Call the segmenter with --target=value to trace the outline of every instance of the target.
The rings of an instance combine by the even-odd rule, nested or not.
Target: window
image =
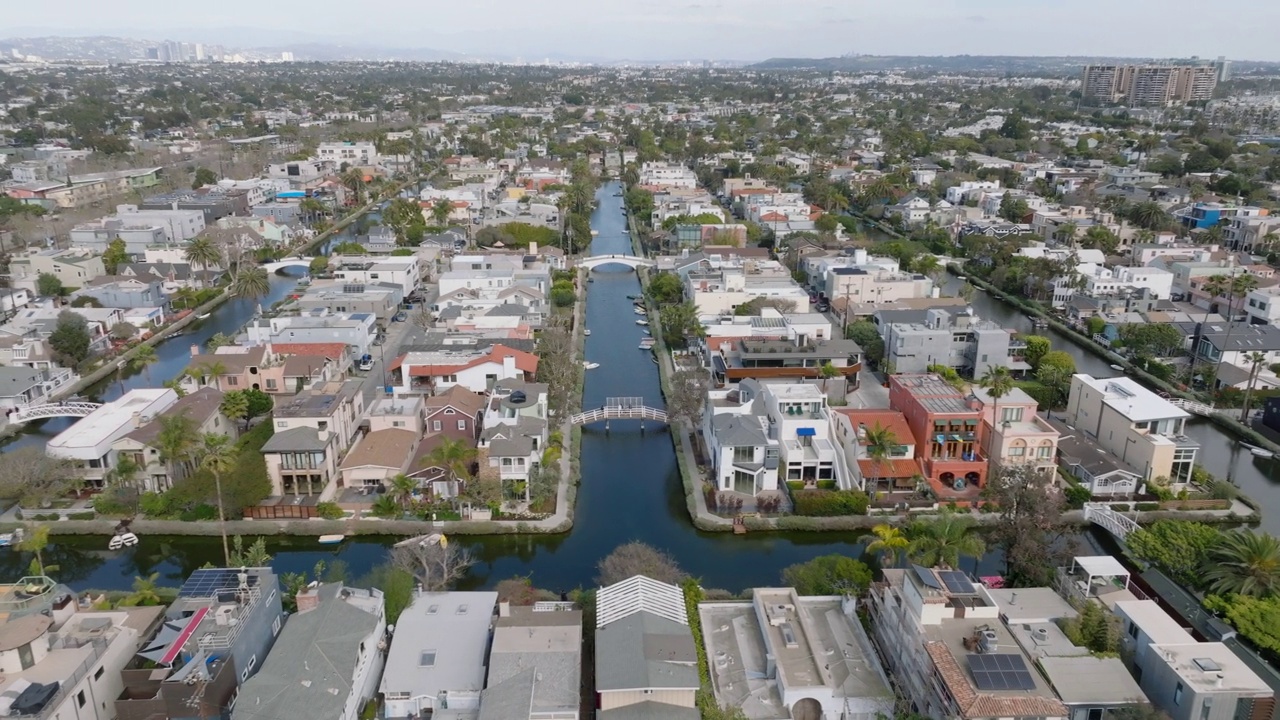
[[[270,593],[267,598],[267,603],[269,604],[276,599],[276,589],[272,589]]]
[[[1009,448],[1009,456],[1014,457],[1020,457],[1024,456],[1026,448],[1020,444],[1015,444]]]
[[[100,666],[95,672],[93,677],[95,681],[99,679],[104,675],[105,669]]]
[[[754,461],[755,453],[755,447],[751,446],[739,446],[733,448],[733,462],[738,463],[749,463]]]
[[[433,604],[428,607],[427,614],[430,615],[434,615],[438,613],[439,609],[439,604]]]
[[[1038,457],[1042,459],[1049,459],[1052,455],[1052,446],[1046,446],[1048,445],[1038,448]]]
[[[405,427],[405,422],[403,421],[393,421],[392,424],[393,428],[401,428]]]
[[[1104,714],[1104,710],[1101,708],[1089,708],[1087,715],[1087,720],[1103,720]]]
[[[466,420],[461,419],[457,421],[457,429],[462,431],[466,430]]]
[[[273,637],[277,635],[280,629],[281,625],[281,620],[278,615],[273,621],[272,626],[272,635]]]
[[[269,390],[273,390],[277,389],[277,380],[268,378],[265,382],[266,382],[266,388]]]
[[[83,689],[77,693],[76,697],[78,706],[82,708],[86,705],[86,697]]]
[[[1023,417],[1023,408],[1019,407],[1002,408],[1002,422],[1020,422]]]
[[[442,422],[439,420],[433,420],[433,430],[436,432],[440,432],[442,429]]]
[[[1184,690],[1184,686],[1180,681],[1176,685],[1173,697],[1173,701],[1175,705],[1180,705]]]
[[[238,385],[238,378],[234,376],[226,376],[227,384],[230,386],[234,386]]]
[[[1130,622],[1129,624],[1128,633],[1132,638],[1136,639],[1138,638],[1139,630],[1138,626],[1134,623]]]
[[[247,664],[247,671],[251,672],[256,666],[257,658],[255,653],[249,660]]]

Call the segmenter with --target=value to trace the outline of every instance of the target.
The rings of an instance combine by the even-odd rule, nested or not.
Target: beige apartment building
[[[1086,98],[1108,103],[1123,103],[1134,106],[1165,106],[1210,100],[1218,81],[1218,70],[1212,65],[1089,65],[1084,68],[1082,78],[1082,95]]]
[[[1199,445],[1185,434],[1185,423],[1191,415],[1127,377],[1095,378],[1087,374],[1073,375],[1065,416],[1069,426],[1083,433],[1099,447],[1115,456],[1148,482],[1158,478],[1167,478],[1170,485],[1176,488],[1189,482]]]

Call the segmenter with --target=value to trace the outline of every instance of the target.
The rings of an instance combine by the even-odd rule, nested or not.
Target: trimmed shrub
[[[811,517],[829,517],[849,515],[866,515],[870,500],[866,494],[855,490],[846,491],[834,490],[801,490],[793,493],[794,510],[796,515]]]

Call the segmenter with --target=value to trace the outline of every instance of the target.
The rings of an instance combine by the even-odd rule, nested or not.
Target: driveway
[[[889,408],[889,389],[883,386],[884,378],[882,374],[863,368],[859,374],[860,388],[848,395],[848,407],[858,409]]]

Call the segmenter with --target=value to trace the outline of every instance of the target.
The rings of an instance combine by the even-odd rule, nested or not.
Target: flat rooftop
[[[96,460],[106,453],[103,446],[162,413],[178,400],[177,394],[172,390],[165,388],[132,389],[119,399],[105,404],[47,442],[47,451],[56,456],[84,460]]]
[[[1163,658],[1165,662],[1175,669],[1180,679],[1197,692],[1228,693],[1233,692],[1248,696],[1270,696],[1273,692],[1269,685],[1226,645],[1216,642],[1183,644],[1156,644],[1151,647],[1157,658]]]
[[[1095,378],[1087,374],[1078,374],[1073,377],[1104,395],[1104,402],[1130,420],[1136,422],[1177,418],[1190,418],[1190,414],[1127,377]]]
[[[1102,658],[1092,656],[1086,653],[1078,656],[1041,657],[1039,663],[1059,696],[1067,705],[1088,704],[1123,704],[1142,700],[1147,697],[1119,658]]]

